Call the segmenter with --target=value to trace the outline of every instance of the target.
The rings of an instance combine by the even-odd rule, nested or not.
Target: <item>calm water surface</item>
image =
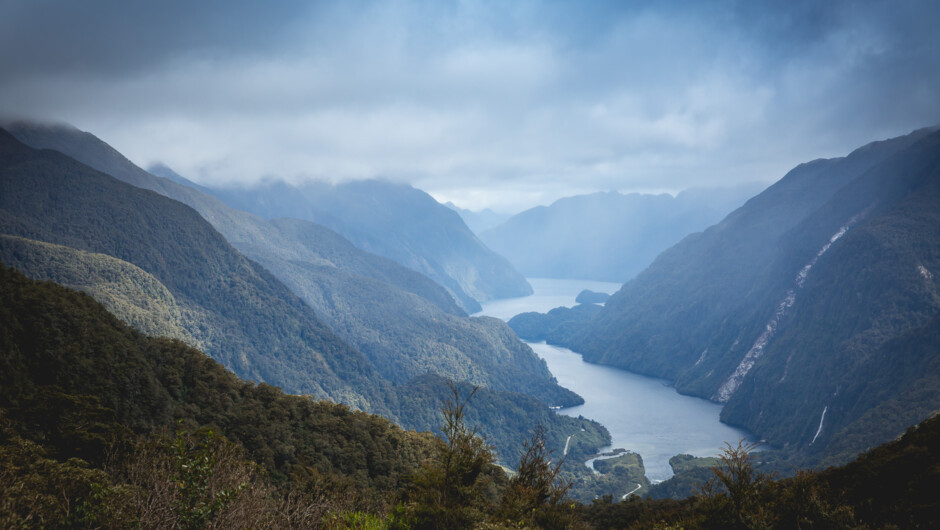
[[[668,461],[672,456],[683,453],[698,456],[716,456],[726,441],[735,445],[739,439],[749,437],[746,432],[727,426],[719,421],[721,406],[706,400],[678,394],[667,382],[618,369],[584,362],[580,355],[564,348],[538,343],[529,343],[533,350],[544,359],[560,384],[582,396],[586,404],[557,411],[570,416],[583,416],[600,422],[609,430],[612,437],[612,448],[623,448],[639,453],[643,458],[648,478],[656,482],[673,476]],[[581,280],[528,279],[536,292],[531,296],[485,303],[481,313],[506,320],[519,313],[530,311],[545,312],[557,306],[573,306],[575,297],[583,289],[611,293],[620,288],[619,284]]]

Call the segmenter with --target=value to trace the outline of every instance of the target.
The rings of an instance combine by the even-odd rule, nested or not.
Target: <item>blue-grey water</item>
[[[673,475],[668,461],[672,456],[683,453],[698,456],[716,456],[727,441],[733,445],[742,438],[748,438],[747,433],[719,422],[721,406],[706,400],[678,394],[667,381],[640,375],[619,369],[584,362],[579,354],[564,348],[538,343],[528,343],[543,360],[561,385],[581,395],[586,403],[557,411],[570,416],[582,416],[601,422],[610,432],[613,444],[608,449],[623,448],[639,453],[643,458],[648,478],[653,481],[665,480]],[[528,279],[536,293],[527,297],[499,300],[483,304],[482,313],[507,320],[518,313],[530,311],[545,312],[557,306],[574,306],[577,294],[583,289],[611,293],[620,288],[619,284],[582,280]]]

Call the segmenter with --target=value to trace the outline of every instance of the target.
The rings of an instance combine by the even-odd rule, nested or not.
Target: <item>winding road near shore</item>
[[[627,493],[622,496],[622,500],[626,500],[628,496],[629,496],[637,491],[642,488],[642,485],[638,483],[636,488]]]

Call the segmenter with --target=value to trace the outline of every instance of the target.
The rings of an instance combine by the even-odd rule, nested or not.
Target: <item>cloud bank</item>
[[[336,181],[377,177],[410,183],[463,207],[514,210],[573,194],[600,190],[653,191],[775,180],[796,163],[823,156],[839,156],[860,144],[940,122],[940,31],[940,5],[931,1],[847,2],[334,2],[199,2],[35,1],[13,0],[0,7],[0,115],[67,122],[100,136],[142,166],[160,160],[190,179],[206,184],[247,185],[265,179]]]

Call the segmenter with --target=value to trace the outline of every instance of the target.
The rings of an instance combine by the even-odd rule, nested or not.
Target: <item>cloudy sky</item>
[[[527,1],[325,2],[187,1],[5,0],[0,3],[0,116],[67,122],[96,134],[143,167],[160,160],[188,178],[207,185],[248,184],[263,179],[353,179],[377,177],[407,182],[460,206],[513,211],[568,195],[602,190],[665,191],[777,179],[798,162],[844,154],[864,143],[940,122],[940,1],[767,1],[607,2]]]

